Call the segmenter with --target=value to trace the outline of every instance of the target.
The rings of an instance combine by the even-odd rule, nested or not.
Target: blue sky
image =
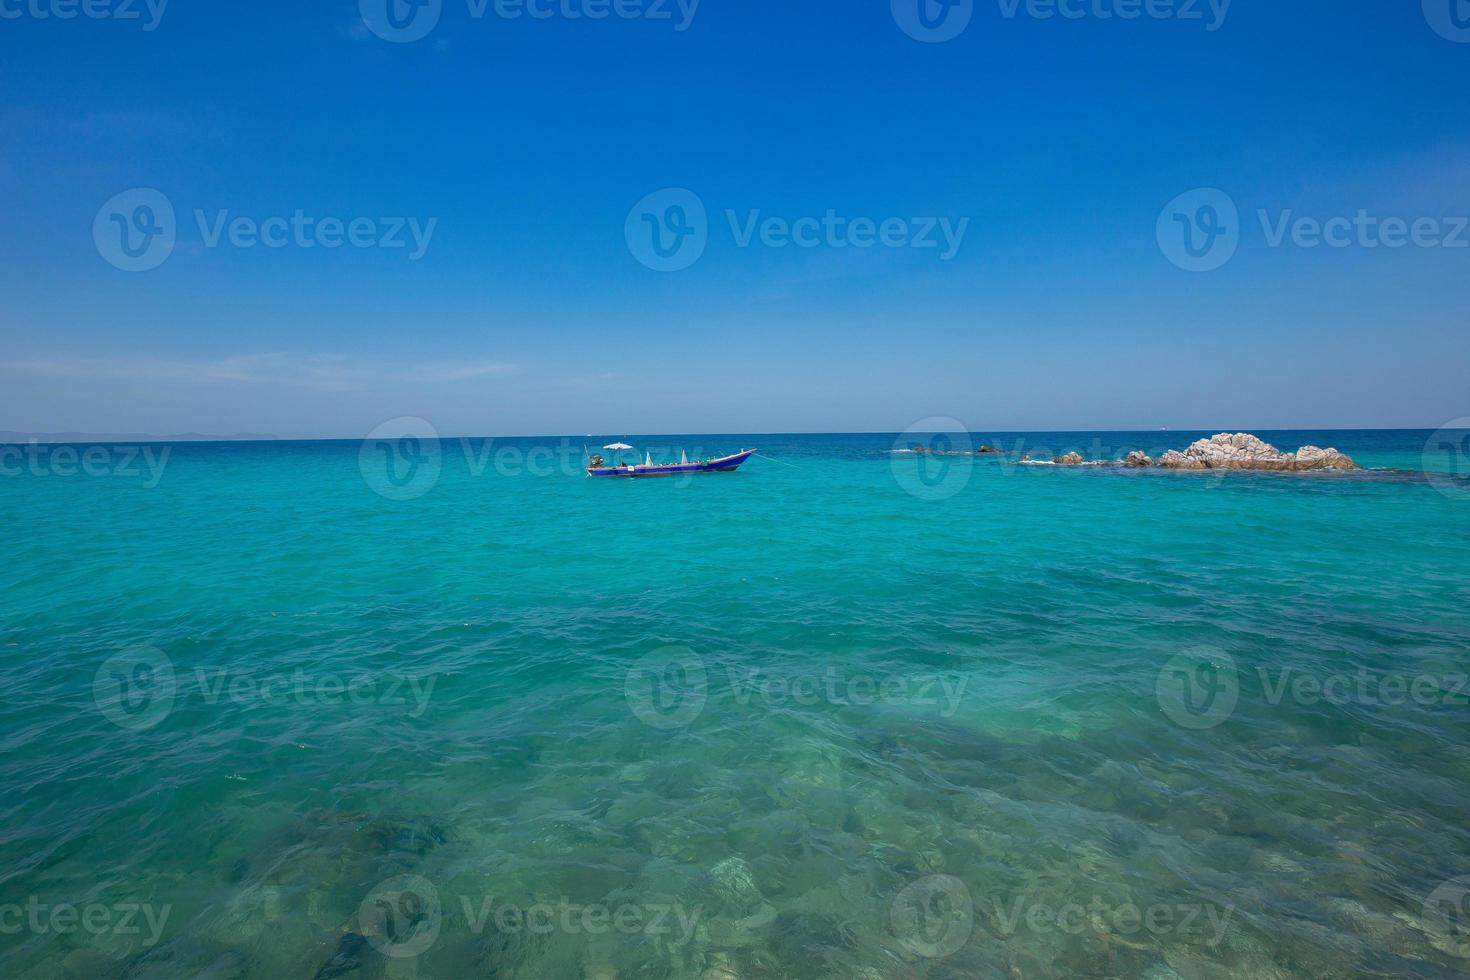
[[[921,0],[691,1],[618,0],[639,17],[571,18],[599,0],[535,0],[552,16],[511,18],[470,0],[444,0],[431,32],[409,43],[386,40],[373,0],[312,4],[169,1],[159,18],[137,0],[138,19],[44,16],[68,0],[0,0],[0,291],[0,429],[361,435],[391,416],[423,416],[446,434],[900,430],[926,416],[953,416],[975,429],[1435,426],[1470,413],[1470,247],[1454,220],[1470,214],[1470,42],[1436,5],[1236,1],[1227,8],[1153,0],[1167,16],[1112,17],[1130,0],[1071,0],[1072,18],[1002,0],[977,0],[957,37],[927,44],[901,29]],[[1206,273],[1180,269],[1163,244],[1174,198],[1215,187],[1238,209],[1228,261]],[[106,257],[110,200],[137,187],[158,191],[174,210],[173,247],[155,269],[125,272]],[[965,228],[957,250],[854,242],[822,232],[805,248],[741,228],[828,215],[890,223],[894,242],[912,242],[929,225]],[[687,189],[705,210],[698,259],[676,272],[647,268],[629,235],[666,221],[669,188]],[[313,222],[366,220],[361,241],[405,240],[402,248],[232,242],[221,222],[287,220],[299,212]],[[1345,247],[1315,246],[1295,222],[1354,218],[1424,224],[1420,244],[1371,248],[1372,234],[1352,231]],[[136,198],[123,198],[116,232],[136,216]]]

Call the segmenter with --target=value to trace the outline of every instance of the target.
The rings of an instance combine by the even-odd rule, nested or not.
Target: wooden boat
[[[615,459],[611,465],[607,464],[601,455],[592,455],[587,468],[587,475],[601,477],[643,477],[680,475],[684,474],[734,471],[758,450],[740,450],[735,454],[717,458],[690,462],[683,453],[680,462],[668,464],[654,464],[647,453],[643,464],[622,464]],[[616,451],[631,448],[621,444],[603,448]]]

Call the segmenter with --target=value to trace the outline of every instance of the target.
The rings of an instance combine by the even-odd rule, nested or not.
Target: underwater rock
[[[710,944],[725,949],[731,949],[752,946],[764,942],[764,934],[777,919],[777,908],[769,903],[762,903],[748,916],[738,918],[725,914],[711,917],[702,929]]]
[[[714,880],[716,894],[729,905],[743,910],[763,901],[763,897],[755,883],[753,870],[745,860],[739,857],[730,857],[717,864],[711,871],[711,876]]]
[[[741,975],[736,971],[734,959],[727,953],[717,951],[710,956],[709,962],[701,976],[701,980],[741,980]]]
[[[314,980],[335,980],[342,977],[358,975],[365,965],[373,964],[382,957],[366,938],[353,932],[347,932],[342,936],[337,948],[333,954],[314,976]]]
[[[420,816],[404,820],[389,818],[379,818],[368,825],[365,834],[371,846],[381,851],[392,854],[424,858],[433,849],[447,842],[449,838],[448,830],[443,823],[431,817]]]
[[[188,977],[200,980],[243,980],[254,972],[249,958],[243,951],[231,949],[226,950],[195,940],[176,938],[129,959],[118,976],[122,980],[172,980],[177,977]]]
[[[702,930],[712,945],[727,949],[754,945],[762,940],[762,935],[776,919],[777,913],[775,906],[768,902],[755,883],[753,870],[743,858],[731,857],[722,861],[711,870],[712,890],[721,905],[719,913],[709,919]]]
[[[1245,433],[1220,433],[1208,439],[1198,440],[1182,452],[1173,449],[1160,457],[1156,465],[1164,468],[1192,470],[1213,469],[1278,471],[1349,470],[1361,469],[1349,457],[1335,449],[1305,446],[1296,453],[1283,453],[1274,446],[1253,435]]]

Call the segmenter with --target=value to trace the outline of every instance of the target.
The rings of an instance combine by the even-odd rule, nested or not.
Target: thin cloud
[[[186,361],[154,358],[114,359],[33,360],[11,361],[7,366],[21,372],[56,377],[129,380],[156,383],[177,383],[201,385],[270,384],[336,391],[361,389],[399,382],[418,383],[450,383],[468,381],[513,371],[513,365],[492,360],[415,362],[403,363],[333,354],[300,354],[273,352],[199,361]]]

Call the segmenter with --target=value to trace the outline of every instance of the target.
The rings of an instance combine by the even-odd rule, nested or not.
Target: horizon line
[[[171,435],[67,432],[26,434],[18,430],[4,430],[3,437],[28,435],[23,441],[0,437],[0,446],[153,443],[234,444],[360,442],[368,440],[368,435],[289,437],[250,433],[237,436],[196,433],[182,433]],[[1148,429],[1119,428],[962,430],[958,429],[913,430],[913,435],[963,431],[968,435],[1010,435],[1119,433],[1132,434],[1176,432],[1180,433],[1369,432],[1435,432],[1444,426],[1364,426],[1342,427],[1297,426],[1264,428],[1263,427],[1167,427]],[[457,434],[435,436],[437,442],[472,439],[599,439],[607,437],[628,438],[810,436],[902,436],[909,430],[773,430],[760,432],[670,432],[578,434],[556,433],[515,434]],[[62,435],[69,438],[47,438]]]

